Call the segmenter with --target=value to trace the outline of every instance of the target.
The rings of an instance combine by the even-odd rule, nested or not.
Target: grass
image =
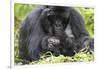
[[[76,62],[87,62],[94,61],[94,54],[87,53],[81,52],[79,53],[78,53],[72,57],[70,57],[66,56],[66,57],[62,55],[61,55],[57,57],[53,56],[51,52],[50,55],[45,54],[41,56],[41,58],[37,61],[33,61],[28,64],[50,64],[59,63],[63,63]],[[23,63],[21,61],[23,60],[16,58],[15,59],[15,64],[19,64],[19,65]],[[49,52],[48,51],[48,53],[49,53]]]

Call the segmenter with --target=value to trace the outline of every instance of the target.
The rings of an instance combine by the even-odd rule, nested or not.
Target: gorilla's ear
[[[88,36],[89,35],[85,28],[85,25],[83,17],[81,16],[79,12],[78,12],[74,9],[73,8],[70,12],[69,19],[69,23],[71,26],[72,32],[76,38],[80,38],[84,36]]]

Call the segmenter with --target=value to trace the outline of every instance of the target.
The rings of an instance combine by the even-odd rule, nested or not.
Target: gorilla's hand
[[[94,51],[94,39],[91,39],[90,44],[89,45],[91,50]]]
[[[41,15],[49,16],[50,15],[54,15],[54,12],[49,8],[47,8],[43,10]]]
[[[52,37],[48,39],[48,47],[51,48],[55,46],[60,44],[60,40],[55,37]]]
[[[41,44],[43,49],[53,49],[57,46],[60,47],[57,45],[60,45],[60,40],[57,38],[53,36],[46,36],[42,39]]]
[[[60,45],[60,40],[57,38],[53,36],[45,36],[43,39],[41,45],[42,43],[42,50],[49,51],[51,52],[56,56],[60,55],[60,50],[59,50],[61,46]]]
[[[89,40],[85,40],[82,44],[82,49],[80,51],[88,52],[93,53],[94,51],[94,39],[87,39]]]
[[[56,56],[60,55],[60,46],[61,48],[60,44],[60,40],[58,38],[54,37],[50,37],[49,39],[48,37],[48,49]]]

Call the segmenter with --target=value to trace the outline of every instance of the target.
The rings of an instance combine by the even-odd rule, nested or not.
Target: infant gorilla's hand
[[[48,47],[51,48],[56,46],[60,44],[60,40],[55,37],[52,37],[48,38]]]

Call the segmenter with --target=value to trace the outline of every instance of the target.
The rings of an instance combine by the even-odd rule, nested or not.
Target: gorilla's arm
[[[86,30],[84,24],[85,26],[84,20],[80,14],[74,9],[73,8],[70,12],[70,17],[69,15],[70,19],[69,17],[69,23],[71,26],[72,32],[76,40],[77,38],[79,42],[80,40],[82,44],[84,46],[86,46],[87,44],[88,41],[89,43],[89,37],[90,39],[88,32]],[[85,44],[86,45],[84,45],[84,44]]]
[[[36,9],[34,9],[36,10],[29,15],[28,16],[22,24],[21,29],[20,27],[19,41],[19,52],[20,50],[19,54],[22,59],[25,59],[30,60],[30,58],[29,54],[33,54],[34,49],[36,48],[34,47],[38,47],[37,44],[39,44],[40,38],[38,36],[40,35],[36,35],[42,32],[41,30],[40,32],[38,25],[36,25],[40,23],[37,23],[38,20],[41,13],[44,8],[45,7],[40,7]],[[36,39],[37,41],[38,42],[35,41]],[[28,50],[29,48],[30,50]],[[33,50],[31,50],[32,48]],[[33,45],[35,46],[32,46]]]
[[[50,12],[51,9],[49,8],[45,8],[42,13],[40,18],[42,29],[43,27],[44,32],[48,35],[53,35],[53,31],[52,24],[50,20],[48,20],[48,15],[52,14]]]

